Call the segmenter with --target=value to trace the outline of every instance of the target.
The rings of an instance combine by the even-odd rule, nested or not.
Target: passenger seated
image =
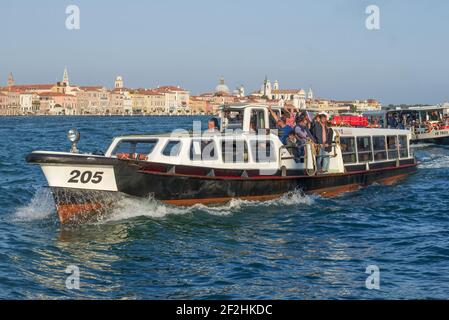
[[[295,161],[298,162],[300,157],[303,156],[303,152],[300,151],[305,149],[301,148],[303,147],[299,148],[298,140],[296,135],[294,131],[290,131],[286,140],[286,141],[285,145],[287,150],[295,157]]]
[[[219,132],[219,128],[218,119],[214,117],[208,120],[208,132],[212,132],[211,133],[215,132]]]

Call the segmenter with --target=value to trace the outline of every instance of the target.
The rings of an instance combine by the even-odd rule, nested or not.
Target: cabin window
[[[190,152],[190,160],[199,161],[215,160],[217,159],[216,146],[215,142],[212,140],[193,140],[191,145]]]
[[[371,137],[357,137],[357,142],[358,158],[358,162],[369,162],[373,161],[373,157],[371,145]]]
[[[244,163],[248,162],[248,147],[246,142],[242,140],[222,140],[222,156],[223,162],[228,163]]]
[[[162,154],[165,156],[172,156],[170,157],[178,156],[181,148],[181,141],[177,140],[170,140],[166,145],[163,150]]]
[[[387,136],[388,157],[390,159],[398,159],[399,156],[398,151],[398,145],[397,136]]]
[[[373,136],[373,142],[374,156],[374,160],[377,161],[387,160],[386,141],[386,140],[385,136]]]
[[[400,136],[399,137],[399,148],[400,158],[407,158],[409,157],[408,146],[408,141],[407,136],[402,136],[404,135]]]
[[[273,141],[256,140],[250,142],[251,150],[253,159],[257,162],[259,163],[264,162],[274,162],[277,160],[276,156],[276,152]]]
[[[147,155],[151,153],[154,149],[158,142],[156,138],[155,140],[123,140],[119,142],[112,153],[112,155],[125,154],[129,155],[134,154],[143,154]]]
[[[253,130],[257,132],[260,129],[264,129],[266,128],[265,121],[265,111],[263,110],[253,110],[251,115],[250,122],[250,130]]]
[[[355,142],[355,138],[353,137],[341,137],[340,142],[341,149],[344,163],[346,164],[351,163],[355,163],[357,162],[356,153]]]

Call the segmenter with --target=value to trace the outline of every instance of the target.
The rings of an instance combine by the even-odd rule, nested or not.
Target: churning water
[[[237,299],[334,299],[449,298],[449,202],[448,189],[449,167],[449,148],[421,145],[415,149],[420,164],[418,173],[392,186],[375,185],[330,199],[293,192],[278,200],[264,202],[232,201],[225,205],[210,207],[199,205],[189,208],[172,207],[151,199],[123,199],[107,217],[94,223],[73,227],[61,227],[56,216],[52,198],[39,167],[26,164],[24,158],[32,150],[69,150],[65,131],[76,126],[83,135],[79,147],[84,151],[104,150],[114,136],[132,133],[155,133],[169,131],[175,128],[191,128],[193,118],[147,117],[54,117],[36,118],[0,118],[0,278],[0,299],[90,298],[113,299]],[[365,285],[366,269],[370,264],[380,267],[380,290],[368,290]],[[80,290],[66,289],[66,268],[72,264],[80,268]]]

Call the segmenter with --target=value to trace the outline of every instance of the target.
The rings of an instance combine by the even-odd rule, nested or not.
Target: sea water
[[[59,224],[50,192],[40,168],[25,162],[25,155],[34,150],[68,151],[70,146],[65,133],[71,128],[77,128],[81,133],[80,149],[87,152],[104,151],[116,135],[170,132],[177,128],[191,129],[193,120],[206,121],[203,117],[15,117],[0,119],[0,299],[94,298],[101,299],[373,299],[449,298],[449,183],[449,148],[419,144],[415,149],[420,165],[417,173],[392,186],[374,185],[333,198],[305,195],[298,191],[284,195],[281,199],[264,202],[234,200],[227,204],[210,207],[201,205],[185,208],[169,206],[152,199],[124,199],[102,220],[74,227],[64,227]],[[79,270],[79,289],[69,285],[75,269]],[[369,286],[372,276],[378,277],[378,286]],[[373,265],[380,271],[372,275]]]

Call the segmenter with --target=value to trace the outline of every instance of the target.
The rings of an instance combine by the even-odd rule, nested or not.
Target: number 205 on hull
[[[115,176],[113,166],[78,166],[56,165],[43,165],[42,169],[48,181],[50,187],[58,187],[78,189],[98,190],[107,191],[118,191]]]

